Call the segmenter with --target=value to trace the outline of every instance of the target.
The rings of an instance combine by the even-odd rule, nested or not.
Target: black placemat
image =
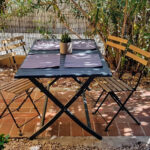
[[[89,50],[96,49],[96,44],[94,40],[76,40],[78,41],[73,41],[72,44],[72,49],[76,49],[85,50]]]
[[[20,68],[46,68],[55,67],[59,67],[60,65],[60,55],[58,54],[38,54],[34,55],[28,55],[23,63]]]
[[[80,53],[82,54],[78,54],[66,55],[64,66],[65,67],[102,67],[102,64],[100,58],[98,54],[86,54]]]
[[[49,40],[51,41],[47,40],[37,40],[32,47],[32,50],[59,50],[59,45],[60,41],[55,41]]]
[[[59,50],[60,48],[59,43],[60,45],[60,41],[44,40],[37,40],[37,42],[36,40],[34,44],[31,49],[32,50]],[[94,40],[73,40],[72,43],[72,49],[81,50],[91,50],[96,49],[96,44]]]

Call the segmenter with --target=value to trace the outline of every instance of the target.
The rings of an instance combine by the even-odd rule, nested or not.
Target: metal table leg
[[[45,100],[43,110],[43,112],[41,122],[41,126],[45,125],[44,124],[46,112],[47,108],[48,98],[46,95]],[[47,90],[48,88],[48,92],[50,87],[48,84]]]
[[[86,118],[88,127],[91,128],[91,126],[89,114],[87,103],[86,97],[85,96],[85,92],[83,92],[82,97],[83,97],[83,101],[85,110]]]
[[[92,81],[94,77],[89,77],[87,81],[83,84],[79,91],[74,95],[66,105],[64,105],[49,92],[45,87],[34,78],[30,78],[31,82],[32,82],[44,93],[48,96],[51,100],[52,101],[61,109],[55,116],[55,117],[51,120],[35,133],[29,138],[32,139],[33,139],[40,134],[51,125],[65,112],[66,114],[80,126],[85,130],[91,134],[92,135],[101,140],[103,138],[95,132],[84,124],[77,118],[72,114],[71,113],[68,109],[77,99],[84,91],[89,85]]]
[[[88,109],[87,102],[85,94],[86,90],[85,90],[82,95],[83,99],[83,100],[85,111],[86,118],[88,127],[91,128],[91,126],[89,114]],[[82,83],[78,78],[74,77],[73,78],[77,83],[81,85]],[[88,86],[87,90],[89,91],[90,90]]]
[[[41,126],[45,125],[44,124],[46,112],[47,108],[48,98],[46,95],[45,99],[43,111],[41,122]],[[52,86],[58,79],[59,78],[55,78],[51,83],[49,83],[47,88],[49,92],[50,86]]]

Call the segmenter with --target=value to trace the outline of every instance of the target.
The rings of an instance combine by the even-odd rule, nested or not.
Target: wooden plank
[[[16,84],[14,85],[16,86],[13,86],[10,88],[6,90],[6,91],[14,93],[14,92],[19,90],[23,87],[29,84],[33,84],[29,81],[27,81],[22,83]]]
[[[28,82],[30,80],[26,79],[16,79],[18,80],[14,80],[1,86],[0,89],[1,90],[6,90],[8,88],[12,88],[10,87],[17,85],[15,84],[19,84],[23,82]]]
[[[111,79],[113,77],[105,77],[104,79],[110,83],[107,84],[109,84],[115,89],[113,90],[117,92],[118,91],[122,91],[122,88],[121,90],[119,86],[118,88],[118,86],[115,81],[114,83]]]
[[[101,77],[101,79],[105,85],[106,86],[112,91],[117,91],[107,80],[106,81],[104,77]]]
[[[18,94],[20,94],[31,88],[34,88],[36,86],[31,83],[27,85],[18,90],[17,90],[13,93]]]
[[[12,53],[7,53],[9,54],[0,55],[0,60],[1,60],[12,57]]]
[[[110,81],[105,80],[105,77],[100,77],[99,80],[99,84],[102,84],[106,86],[104,87],[106,87],[111,91],[118,91],[108,82]]]
[[[143,55],[144,56],[148,58],[150,58],[150,52],[145,51],[133,45],[130,45],[129,48],[130,49],[138,53]]]
[[[126,47],[123,46],[109,41],[108,42],[107,40],[106,45],[108,45],[112,47],[117,48],[117,49],[125,51]]]
[[[109,39],[122,43],[127,44],[128,42],[128,40],[118,37],[109,35],[108,38]]]
[[[20,46],[24,46],[25,44],[25,42],[21,42],[10,46],[6,46],[5,49],[8,50],[14,49],[20,47]]]
[[[147,65],[148,64],[148,60],[147,62],[146,60],[139,57],[134,54],[133,54],[129,52],[127,52],[126,55],[127,56],[140,63],[144,65]]]
[[[110,90],[111,88],[111,91],[116,91],[116,89],[110,84],[109,80],[104,77],[101,77],[102,83],[103,81],[106,86],[107,84],[107,88],[108,86]]]
[[[14,52],[12,52],[7,54],[1,55],[0,56],[0,60],[6,59],[7,58],[11,58],[11,57],[16,55],[16,53]]]
[[[21,93],[26,91],[24,90],[27,90],[33,87],[34,87],[36,86],[32,84],[34,83],[28,82],[30,83],[27,83],[23,85],[21,85],[20,87],[16,88],[12,89],[14,90],[8,91],[16,94]]]
[[[6,47],[0,47],[0,51],[6,51],[5,48]]]
[[[109,79],[111,79],[113,83],[114,83],[119,87],[121,87],[119,88],[123,91],[125,91],[129,89],[127,88],[121,84],[119,84],[121,83],[117,81],[120,79],[116,80],[112,77]]]
[[[98,85],[106,91],[109,92],[112,90],[110,89],[100,80],[99,81],[100,78],[101,77],[93,79],[98,83]]]
[[[6,87],[2,90],[5,91],[10,92],[14,92],[12,91],[18,88],[20,88],[20,86],[24,85],[30,83],[29,81],[27,82],[16,84],[13,86]],[[20,84],[21,84],[22,85],[20,85]]]
[[[21,40],[25,37],[23,36],[19,36],[11,38],[10,38],[3,40],[2,39],[2,44],[7,44],[14,41]]]
[[[127,88],[128,90],[132,91],[132,88],[125,83],[119,79],[115,77],[113,77],[116,81],[117,79],[117,83],[118,82],[123,86]]]
[[[148,60],[148,62],[147,66],[150,67],[150,60]]]

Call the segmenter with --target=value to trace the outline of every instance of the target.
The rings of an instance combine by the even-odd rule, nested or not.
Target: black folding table
[[[81,127],[89,133],[97,138],[101,140],[102,138],[101,136],[94,131],[93,131],[89,125],[86,125],[82,122],[74,115],[69,111],[69,107],[78,99],[78,97],[82,95],[88,87],[95,77],[105,77],[112,76],[112,75],[109,68],[108,68],[107,64],[98,49],[97,48],[94,50],[79,50],[81,49],[75,50],[73,48],[73,54],[81,53],[90,54],[98,54],[102,64],[102,67],[98,67],[80,68],[70,68],[64,67],[64,63],[66,55],[60,55],[60,66],[55,68],[40,68],[36,69],[30,68],[31,69],[25,68],[20,68],[17,73],[16,72],[15,78],[27,78],[37,86],[44,94],[60,108],[60,110],[49,122],[44,125],[35,133],[29,139],[33,139],[40,134],[50,126],[64,113],[65,113],[75,122]],[[64,105],[45,87],[44,88],[43,84],[38,81],[37,78],[53,78],[58,79],[63,77],[65,78],[70,77],[76,79],[79,77],[87,77],[87,80],[82,84],[80,88],[77,92],[69,101],[66,105]],[[51,51],[45,50],[40,50],[36,51],[31,49],[29,53],[30,54],[40,54],[38,53],[45,54],[52,54],[59,53],[59,50],[49,50]],[[34,42],[33,46],[36,43]]]

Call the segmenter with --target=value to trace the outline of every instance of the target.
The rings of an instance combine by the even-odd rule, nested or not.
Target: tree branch
[[[64,18],[63,14],[62,14],[60,9],[57,4],[56,0],[52,1],[54,2],[40,2],[40,5],[44,6],[45,5],[51,5],[56,8],[57,8],[57,10],[59,14],[59,19],[63,24],[70,32],[74,34],[80,39],[82,38],[78,35],[80,34],[78,34],[70,28],[71,27],[67,24],[66,19],[62,19]],[[58,17],[58,16],[57,15],[57,17]]]
[[[90,25],[91,28],[94,29],[97,27],[98,27],[98,31],[99,29],[98,34],[100,37],[100,38],[103,42],[105,47],[106,47],[106,44],[105,39],[102,34],[101,31],[101,26],[99,22],[96,24],[96,27],[95,25],[92,21],[91,23],[91,16],[88,15],[87,12],[82,9],[74,0],[70,0],[74,5],[76,8],[77,9],[82,13],[85,18],[89,21]]]
[[[82,38],[78,35],[80,34],[78,34],[70,28],[71,27],[67,24],[66,19],[65,20],[63,15],[64,14],[62,14],[60,9],[56,3],[54,3],[55,6],[58,10],[59,15],[60,13],[60,17],[58,17],[63,19],[61,20],[60,18],[60,20],[63,24],[70,32],[74,34],[80,39]]]

